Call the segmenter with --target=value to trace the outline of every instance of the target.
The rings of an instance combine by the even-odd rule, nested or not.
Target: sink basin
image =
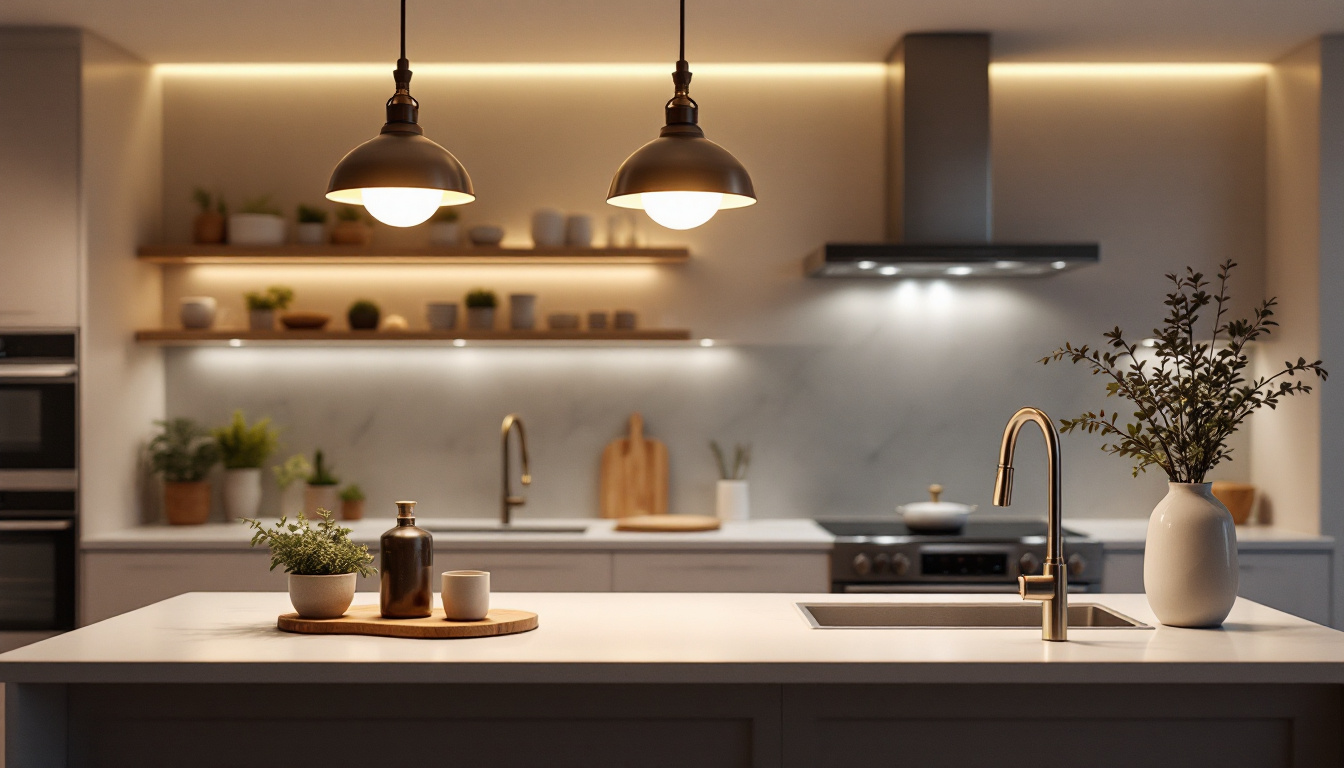
[[[587,532],[588,526],[544,526],[540,525],[480,526],[427,525],[422,527],[432,533],[456,534],[582,534]]]
[[[814,628],[825,629],[897,628],[1033,628],[1039,630],[1042,622],[1042,609],[1039,603],[799,603],[798,607]],[[1075,602],[1068,607],[1068,627],[1076,628],[1151,629],[1147,625],[1100,605]]]

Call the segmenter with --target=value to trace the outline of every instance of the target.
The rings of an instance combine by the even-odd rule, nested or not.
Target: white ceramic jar
[[[237,213],[229,215],[227,222],[228,233],[227,238],[229,245],[279,245],[285,242],[285,220],[281,216],[269,214]]]
[[[732,480],[721,479],[717,481],[716,492],[716,516],[722,520],[748,520],[750,516],[748,481],[744,479]]]
[[[583,214],[572,214],[565,220],[565,245],[570,247],[587,248],[592,246],[593,236],[593,222],[590,216]]]
[[[1239,577],[1235,526],[1226,507],[1211,494],[1211,483],[1169,483],[1169,492],[1153,511],[1148,527],[1144,559],[1144,584],[1150,606],[1162,624],[1180,627],[1218,627],[1226,618],[1236,598]]]
[[[217,302],[215,298],[207,296],[189,296],[181,298],[179,316],[182,326],[187,329],[210,329],[216,320]]]
[[[531,222],[531,235],[534,247],[541,248],[559,247],[565,245],[565,218],[563,213],[557,210],[543,208],[534,212]]]
[[[261,468],[238,468],[225,470],[223,492],[225,514],[227,521],[236,521],[245,518],[256,518],[262,497]]]
[[[531,330],[535,328],[536,322],[535,308],[537,298],[535,294],[509,294],[509,314],[510,328],[516,330]]]

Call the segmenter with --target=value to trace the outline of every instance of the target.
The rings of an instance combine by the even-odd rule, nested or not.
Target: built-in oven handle
[[[72,378],[77,374],[77,366],[73,364],[0,364],[0,380],[9,379],[49,379]]]
[[[62,531],[71,529],[73,525],[72,520],[0,520],[0,533],[11,532],[23,532]]]

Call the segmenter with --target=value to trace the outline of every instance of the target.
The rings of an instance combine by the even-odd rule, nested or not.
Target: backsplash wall
[[[1046,280],[875,283],[808,280],[801,277],[801,257],[827,240],[876,240],[882,231],[883,102],[877,70],[855,68],[800,79],[740,74],[696,78],[706,135],[735,152],[752,173],[762,202],[683,234],[641,224],[650,244],[689,244],[693,263],[683,267],[546,268],[192,267],[165,272],[165,320],[172,325],[178,295],[218,295],[235,325],[243,323],[241,293],[279,281],[296,287],[299,307],[341,314],[350,300],[366,295],[421,326],[426,299],[454,299],[476,285],[540,294],[541,311],[634,308],[646,324],[687,328],[722,345],[706,349],[447,348],[185,349],[166,352],[168,413],[221,423],[235,407],[277,419],[289,452],[326,448],[344,479],[364,486],[373,515],[391,516],[394,498],[417,498],[428,515],[497,515],[499,487],[498,427],[505,413],[519,411],[527,422],[535,480],[519,517],[595,516],[598,457],[634,409],[670,448],[673,512],[711,512],[715,471],[706,441],[753,442],[752,503],[755,516],[885,513],[942,482],[949,498],[988,506],[999,434],[1014,408],[1033,403],[1059,418],[1103,404],[1101,383],[1082,371],[1035,362],[1064,340],[1093,342],[1117,323],[1141,336],[1160,318],[1163,273],[1190,263],[1208,272],[1224,257],[1239,260],[1239,307],[1261,296],[1264,242],[1264,78],[1259,76],[994,77],[995,236],[1003,240],[1098,240],[1101,265]],[[587,80],[482,76],[416,78],[426,134],[450,148],[473,174],[479,201],[462,209],[464,224],[502,223],[513,243],[526,244],[530,211],[546,205],[596,215],[600,243],[609,209],[602,201],[611,174],[626,154],[656,134],[667,78],[605,76]],[[221,190],[233,201],[268,192],[285,207],[320,200],[331,166],[348,148],[377,132],[387,78],[168,75],[164,76],[164,228],[172,242],[189,238],[190,189],[199,184]],[[1095,437],[1064,437],[1066,516],[1146,516],[1166,488],[1158,475],[1132,479],[1125,462],[1100,454]],[[1043,453],[1032,438],[1023,448],[1014,512],[1039,512],[1044,507]],[[378,229],[384,242],[424,242],[425,232]],[[1248,477],[1248,450],[1223,475]],[[283,131],[270,122],[277,106],[288,103]]]

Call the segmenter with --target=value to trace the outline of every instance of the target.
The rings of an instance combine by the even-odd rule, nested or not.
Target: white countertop
[[[1038,629],[812,629],[796,606],[796,602],[1019,602],[1012,595],[905,595],[901,596],[659,593],[506,593],[493,595],[493,606],[536,611],[541,619],[538,630],[510,636],[456,640],[428,640],[288,634],[275,629],[276,615],[292,610],[284,593],[193,593],[173,598],[0,656],[0,681],[52,683],[297,683],[301,682],[416,683],[1227,683],[1344,684],[1344,634],[1239,598],[1223,629],[1071,629],[1068,643],[1043,642]],[[1073,603],[1097,602],[1152,625],[1156,623],[1143,595],[1076,596]],[[376,594],[359,594],[356,604],[377,604]]]
[[[670,533],[615,532],[613,519],[524,519],[515,521],[517,529],[539,526],[586,526],[585,533],[467,533],[432,530],[436,550],[568,550],[585,551],[690,549],[711,550],[830,551],[834,538],[809,519],[764,519],[748,521],[726,521],[717,531]],[[242,522],[182,526],[144,526],[84,537],[82,548],[88,550],[248,550],[253,530]],[[341,522],[352,530],[351,539],[376,547],[382,533],[395,525],[394,517]],[[455,518],[449,519],[420,518],[416,523],[422,527],[487,527],[498,524],[496,520]],[[264,521],[268,526],[276,522],[272,519]]]

